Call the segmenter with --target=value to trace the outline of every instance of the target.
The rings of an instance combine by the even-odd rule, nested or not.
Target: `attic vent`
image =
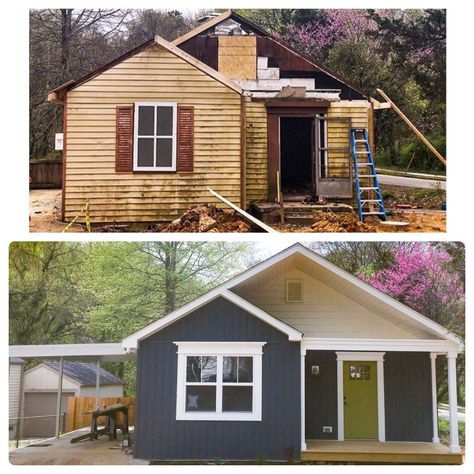
[[[303,285],[302,280],[286,280],[286,302],[288,303],[303,302]]]

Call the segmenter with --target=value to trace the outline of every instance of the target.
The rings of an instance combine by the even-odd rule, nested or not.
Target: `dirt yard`
[[[277,231],[282,232],[332,233],[337,232],[344,233],[353,232],[357,233],[380,232],[446,232],[446,213],[437,209],[439,204],[431,201],[432,209],[418,209],[418,200],[410,206],[405,205],[403,210],[394,208],[390,211],[388,221],[408,224],[403,226],[385,224],[376,218],[367,218],[365,223],[359,222],[356,213],[350,213],[314,212],[314,222],[310,225],[286,224],[278,224],[272,225]],[[179,218],[167,224],[122,226],[116,229],[110,226],[102,226],[94,228],[96,232],[111,232],[115,231],[132,232],[199,232],[226,233],[235,232],[239,233],[258,232],[260,229],[232,210],[225,210],[217,209],[214,205],[207,204],[192,207]],[[62,232],[67,225],[60,221],[61,190],[30,190],[30,232]],[[81,225],[73,225],[66,232],[85,232],[85,227]],[[405,200],[406,195],[399,195],[396,201],[398,205],[402,204]],[[444,197],[437,195],[435,201]]]
[[[61,190],[55,189],[35,189],[29,191],[29,209],[30,217],[29,226],[30,232],[62,232],[68,224],[61,222]],[[84,232],[83,226],[77,226],[73,225],[66,232]]]

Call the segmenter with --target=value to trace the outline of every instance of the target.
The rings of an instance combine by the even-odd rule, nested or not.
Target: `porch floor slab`
[[[93,441],[85,441],[73,444],[70,441],[71,439],[91,431],[89,428],[84,428],[61,435],[59,439],[54,438],[44,439],[37,443],[9,451],[9,457],[10,463],[14,465],[117,465],[144,464],[150,464],[146,461],[140,461],[125,453],[121,447],[122,437],[119,430],[117,440],[111,440],[106,436],[102,436]]]
[[[448,447],[440,444],[421,442],[392,442],[358,441],[314,440],[306,440],[307,450],[301,452],[301,461],[340,462],[380,463],[411,464],[464,464],[464,453],[451,453]]]

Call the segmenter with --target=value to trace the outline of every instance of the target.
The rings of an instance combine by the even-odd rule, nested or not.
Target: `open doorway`
[[[312,163],[313,151],[313,139],[314,119],[311,117],[280,117],[280,160],[281,180],[282,194],[287,198],[305,196],[314,192],[313,182],[313,167]]]

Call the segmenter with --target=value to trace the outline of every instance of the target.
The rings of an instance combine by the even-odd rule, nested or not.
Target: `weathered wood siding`
[[[30,160],[29,164],[30,182],[30,188],[40,189],[49,188],[56,188],[60,189],[62,185],[62,160]]]
[[[224,299],[219,298],[198,309],[189,315],[140,342],[137,363],[137,395],[134,456],[143,459],[194,460],[199,459],[254,460],[260,456],[268,460],[285,460],[291,452],[295,459],[300,459],[300,352],[299,343],[289,342],[287,336]],[[262,421],[176,421],[177,351],[174,341],[264,341],[262,361]]]
[[[356,101],[352,102],[344,101],[331,103],[328,109],[328,117],[333,118],[351,118],[350,125],[341,121],[328,121],[328,147],[346,148],[350,145],[349,136],[349,127],[356,128],[363,128],[368,129],[368,119],[369,109],[367,108],[368,102],[364,101]],[[350,167],[350,155],[349,151],[329,151],[328,162],[329,177],[344,177],[349,176]]]
[[[115,66],[69,92],[67,96],[67,140],[65,214],[66,220],[71,220],[84,206],[85,200],[89,197],[92,222],[164,221],[174,219],[193,204],[214,201],[206,189],[208,185],[238,205],[240,197],[240,130],[241,108],[239,94],[218,82],[184,61],[159,47],[155,46]],[[116,105],[131,104],[140,101],[169,101],[194,107],[194,172],[115,173],[115,123]]]
[[[246,188],[247,204],[254,201],[267,199],[268,191],[267,156],[267,114],[264,102],[255,102],[250,100],[250,98],[246,98]]]

